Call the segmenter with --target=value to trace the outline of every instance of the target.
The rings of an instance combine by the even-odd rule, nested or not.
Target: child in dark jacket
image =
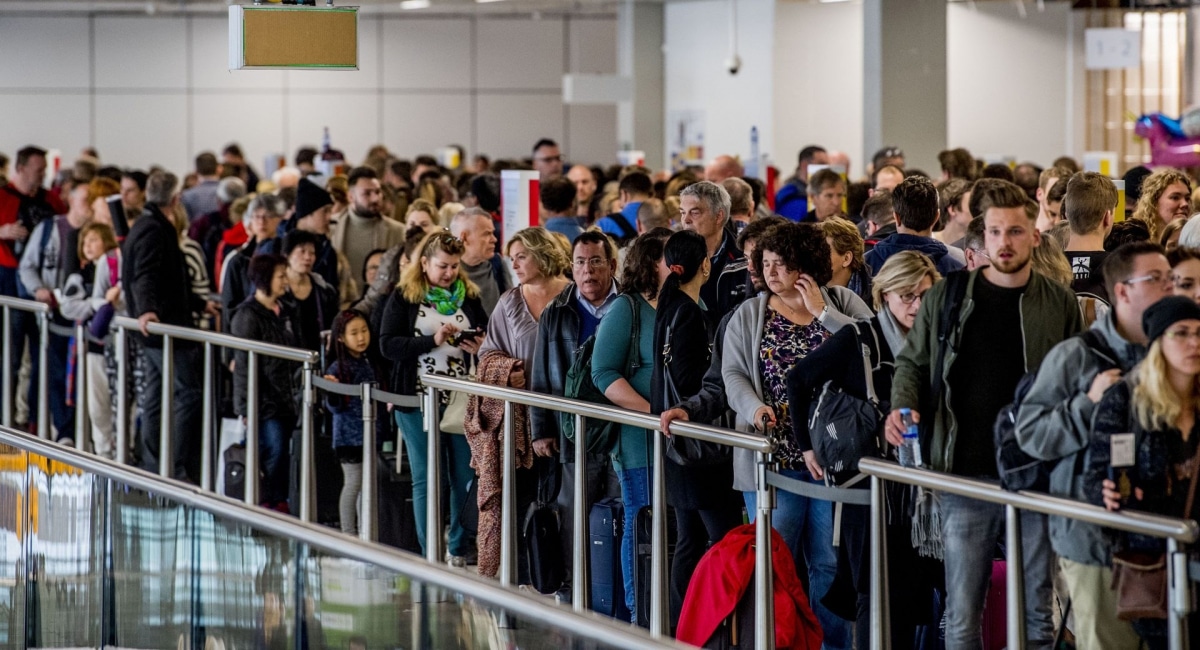
[[[335,395],[329,395],[327,399],[328,406],[333,415],[333,446],[341,465],[344,478],[339,504],[341,531],[354,536],[358,531],[358,499],[361,492],[363,471],[363,406],[361,398]],[[326,380],[349,384],[375,383],[377,375],[367,353],[371,338],[369,324],[362,314],[353,310],[344,310],[335,320],[332,329],[329,357],[332,361],[326,371]],[[381,441],[387,426],[387,414],[383,408],[379,408],[376,417],[376,442]]]

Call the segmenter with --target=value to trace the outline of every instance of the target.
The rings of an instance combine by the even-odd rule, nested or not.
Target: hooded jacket
[[[296,416],[294,375],[299,365],[293,362],[265,355],[258,355],[258,418],[262,420]],[[266,307],[252,295],[233,310],[231,335],[250,340],[290,347],[295,347],[295,338],[289,327],[289,321]],[[234,411],[241,416],[247,416],[248,354],[242,350],[234,353],[235,358],[234,381]]]
[[[877,274],[887,259],[896,254],[904,251],[913,250],[925,254],[933,261],[938,271],[943,274],[964,269],[964,265],[953,257],[946,245],[930,237],[900,233],[896,233],[889,236],[876,244],[865,256],[865,260],[872,270],[872,274]]]
[[[1146,355],[1146,347],[1128,342],[1117,332],[1114,312],[1095,322],[1092,327],[1115,355],[1116,359],[1104,359],[1081,338],[1074,336],[1055,346],[1044,359],[1035,380],[1017,413],[1016,439],[1024,452],[1040,460],[1059,460],[1051,474],[1050,492],[1056,496],[1084,500],[1082,463],[1088,447],[1093,423],[1098,407],[1087,395],[1097,374],[1115,366],[1125,375]],[[1074,562],[1103,567],[1110,563],[1110,549],[1099,527],[1076,520],[1059,517],[1050,517],[1051,544],[1058,555]]]

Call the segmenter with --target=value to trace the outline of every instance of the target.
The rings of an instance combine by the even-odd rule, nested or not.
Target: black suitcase
[[[608,497],[594,504],[589,513],[589,548],[590,603],[593,611],[628,622],[630,618],[626,605],[620,557],[623,523],[623,505],[619,498]]]
[[[635,592],[636,624],[647,629],[650,623],[652,524],[653,526],[652,509],[649,505],[639,509],[635,522],[635,556],[633,569],[634,573]],[[674,509],[668,506],[666,522],[667,544],[667,556],[665,560],[669,574],[669,569],[677,538],[676,518]],[[669,613],[669,584],[664,596],[668,601],[664,605]]]
[[[313,440],[314,480],[316,485],[313,522],[333,527],[339,527],[340,516],[339,503],[343,480],[340,463],[332,446],[332,437],[320,434],[314,430]],[[301,453],[302,435],[300,430],[293,432],[290,443],[289,508],[294,515],[300,515],[300,503]],[[314,426],[319,426],[321,420],[314,420]]]
[[[731,614],[722,621],[709,639],[702,647],[708,650],[752,650],[755,646],[755,591],[753,577],[749,586],[745,591]]]
[[[223,452],[224,464],[224,495],[237,500],[244,500],[245,484],[245,472],[246,450],[244,444],[233,444]]]
[[[417,554],[422,553],[416,530],[416,522],[413,510],[413,490],[410,472],[397,473],[395,463],[396,455],[390,451],[379,455],[377,463],[377,495],[378,499],[377,516],[377,538],[379,543]]]

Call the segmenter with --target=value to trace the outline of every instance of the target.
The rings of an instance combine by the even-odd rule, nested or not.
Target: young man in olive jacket
[[[956,317],[951,321],[944,354],[939,354],[939,325],[948,294],[948,287],[962,287],[961,278],[949,278],[926,293],[914,328],[896,362],[886,436],[893,445],[901,445],[904,428],[899,409],[909,407],[916,422],[926,421],[932,436],[923,436],[925,463],[934,470],[972,478],[997,479],[992,427],[1000,408],[1012,401],[1016,385],[1024,374],[1036,370],[1051,347],[1082,330],[1082,320],[1074,295],[1066,288],[1032,271],[1029,263],[1040,236],[1026,210],[1027,196],[1016,184],[1002,183],[989,190],[984,205],[985,245],[992,265],[969,273]],[[1005,532],[1004,510],[1001,506],[945,493],[938,495],[947,589],[946,650],[981,649],[980,625],[995,546]],[[1048,604],[1026,597],[1027,648],[1050,647],[1053,638],[1040,639],[1047,626],[1053,636]],[[939,397],[934,404],[931,377]]]

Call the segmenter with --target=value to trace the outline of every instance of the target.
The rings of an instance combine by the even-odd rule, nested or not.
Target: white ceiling
[[[401,4],[401,0],[335,0],[335,6],[360,6],[362,15],[453,13],[484,13],[491,14],[543,12],[564,13],[577,13],[612,12],[620,0],[502,0],[479,3],[474,0],[430,0],[431,8],[407,11]],[[228,5],[237,4],[250,5],[253,1],[213,0],[0,0],[0,14],[23,13],[35,14],[58,13],[106,13],[165,15],[176,14],[210,14],[223,13]],[[633,0],[639,2],[662,2],[666,0]],[[318,6],[324,6],[327,0],[317,0]]]

